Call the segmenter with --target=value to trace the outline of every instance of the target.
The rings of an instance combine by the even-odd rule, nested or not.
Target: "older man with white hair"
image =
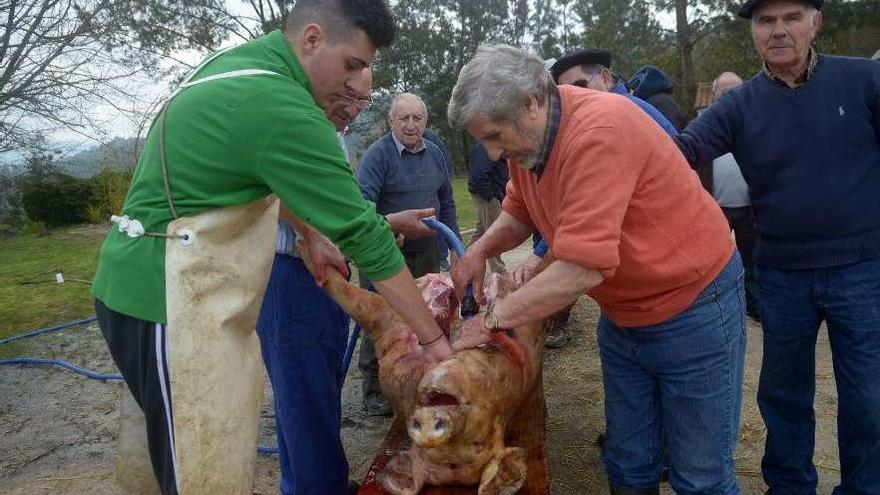
[[[471,344],[485,340],[489,331],[513,328],[549,316],[585,293],[599,302],[602,312],[597,330],[605,390],[607,440],[603,455],[612,494],[658,494],[661,474],[661,432],[665,431],[670,453],[670,483],[678,493],[738,494],[732,456],[738,433],[745,338],[742,269],[723,215],[664,131],[644,112],[620,95],[565,85],[556,87],[538,57],[506,45],[483,46],[461,71],[448,108],[450,123],[466,129],[485,146],[491,159],[506,158],[511,173],[501,215],[453,268],[453,278],[460,297],[469,283],[481,298],[486,259],[518,246],[535,228],[547,241],[557,260],[511,295],[464,324],[463,333]]]
[[[763,359],[757,400],[768,431],[762,467],[764,479],[772,493],[815,494],[818,480],[813,462],[815,427],[815,350],[818,332],[823,319],[827,324],[837,388],[841,481],[834,494],[880,494],[880,282],[880,80],[880,64],[866,59],[818,54],[811,46],[821,25],[821,0],[748,0],[738,13],[751,21],[751,31],[756,50],[765,63],[762,72],[724,95],[681,133],[680,146],[693,165],[698,167],[723,154],[732,151],[749,187],[755,216],[757,236],[754,259],[757,269],[763,330]]]
[[[415,277],[440,271],[440,259],[436,240],[432,237],[433,231],[419,222],[411,222],[416,228],[400,228],[396,217],[437,215],[438,219],[458,235],[458,227],[450,177],[451,167],[441,149],[434,143],[423,137],[428,121],[427,107],[420,97],[411,93],[401,93],[395,97],[390,108],[388,120],[391,131],[370,145],[359,163],[356,174],[360,190],[366,199],[375,203],[378,212],[386,216],[394,232],[403,234],[405,239],[401,247],[405,262]],[[365,409],[372,415],[391,415],[391,408],[380,389],[378,375],[379,368],[372,342],[368,339],[363,339],[358,364],[363,376],[362,386]],[[361,286],[369,286],[369,281],[361,277]]]

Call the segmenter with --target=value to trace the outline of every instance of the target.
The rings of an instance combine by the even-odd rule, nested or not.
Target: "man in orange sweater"
[[[466,335],[514,327],[551,315],[585,293],[597,301],[601,309],[598,337],[605,390],[607,442],[603,454],[612,494],[657,494],[661,471],[661,430],[667,433],[671,467],[669,481],[677,493],[738,493],[732,458],[739,426],[745,335],[743,267],[732,243],[724,216],[673,143],[646,113],[619,95],[553,84],[540,58],[507,45],[482,46],[461,72],[449,103],[449,122],[466,129],[485,146],[491,159],[506,158],[511,172],[501,217],[453,268],[453,279],[460,293],[470,283],[481,296],[486,259],[518,246],[536,229],[548,242],[556,260],[516,292],[467,323]]]

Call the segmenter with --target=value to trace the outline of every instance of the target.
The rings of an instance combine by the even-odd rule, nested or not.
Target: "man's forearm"
[[[414,281],[408,269],[404,267],[400,272],[386,280],[372,282],[378,293],[384,297],[389,304],[404,320],[416,334],[421,342],[430,342],[438,337],[442,332],[428,310],[421,294],[417,289]]]
[[[532,231],[530,227],[526,224],[521,222],[507,212],[502,211],[498,218],[494,221],[489,229],[479,239],[474,245],[469,248],[479,252],[483,257],[488,258],[497,256],[518,246],[531,235]]]
[[[604,279],[597,270],[582,267],[573,263],[557,260],[524,285],[504,299],[493,308],[493,312],[502,328],[512,328],[545,318],[566,307],[587,291],[599,285]]]
[[[279,212],[279,220],[289,225],[298,232],[304,235],[309,234],[311,227],[304,223],[297,217],[285,206],[281,205]]]

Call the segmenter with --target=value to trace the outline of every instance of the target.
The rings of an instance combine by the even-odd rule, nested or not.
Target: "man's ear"
[[[818,34],[821,27],[823,18],[821,11],[816,11],[813,21],[813,29],[814,27],[813,40],[810,41],[816,40],[815,39]]]
[[[303,55],[312,55],[326,40],[326,34],[323,28],[318,24],[313,23],[306,26],[302,31],[300,38],[300,42]]]

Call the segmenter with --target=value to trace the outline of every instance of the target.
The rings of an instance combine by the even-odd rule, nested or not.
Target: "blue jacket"
[[[472,150],[469,163],[468,191],[488,201],[495,199],[500,201],[504,199],[506,190],[506,185],[509,179],[509,171],[505,160],[491,161],[485,149],[480,143],[476,142]]]
[[[673,88],[672,81],[666,73],[656,67],[650,66],[645,66],[634,73],[626,84],[634,90],[635,96],[644,100],[652,105],[667,118],[678,131],[684,128],[687,123],[686,115],[675,101],[669,94]]]
[[[866,59],[821,55],[812,75],[800,88],[792,89],[772,80],[763,72],[725,94],[689,125],[676,140],[692,166],[708,165],[715,157],[732,152],[749,187],[754,210],[757,235],[754,258],[757,265],[783,269],[810,269],[835,266],[880,258],[880,85],[880,64]]]
[[[405,149],[400,154],[390,132],[369,146],[359,163],[356,175],[361,192],[366,199],[375,203],[379,214],[385,215],[410,209],[435,208],[439,220],[459,235],[452,187],[449,172],[449,167],[439,147],[427,139],[423,139],[425,148],[417,153],[412,153]],[[424,252],[434,240],[431,236],[423,239],[406,240],[401,250],[406,253]]]
[[[626,97],[638,106],[656,121],[666,133],[672,136],[676,136],[678,132],[672,123],[658,110],[654,106],[640,98],[629,93],[626,87],[622,82],[619,82],[609,91]]]

